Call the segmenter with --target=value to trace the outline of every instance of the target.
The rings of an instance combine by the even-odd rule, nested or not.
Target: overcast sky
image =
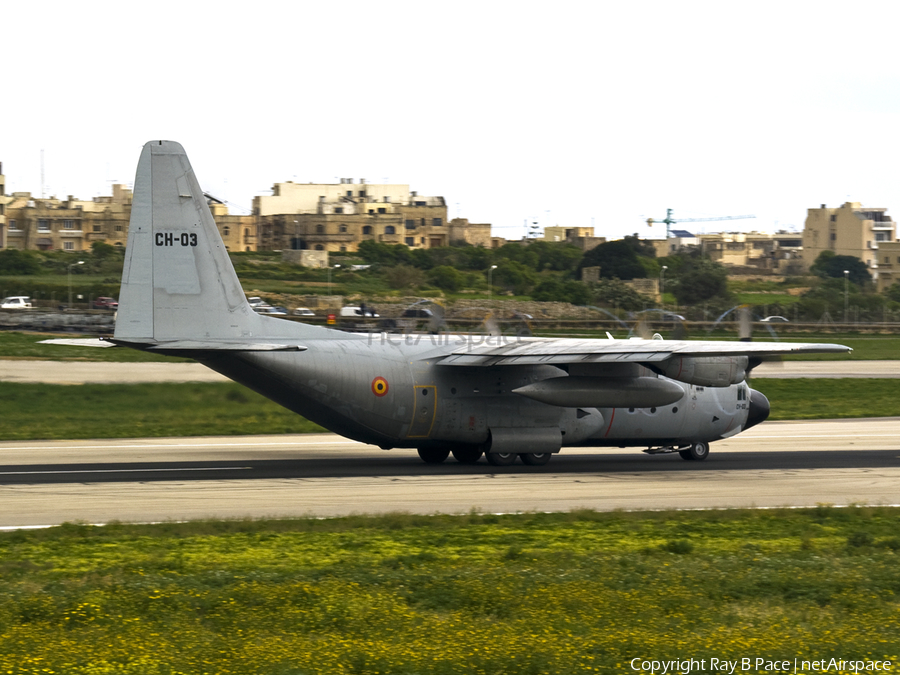
[[[0,156],[9,191],[41,192],[41,154],[43,150],[44,194],[85,198],[109,194],[112,181],[131,185],[141,146],[150,139],[172,139],[183,143],[203,188],[240,209],[281,181],[336,183],[341,176],[407,184],[420,194],[445,196],[449,216],[491,223],[500,237],[521,238],[526,220],[544,225],[594,226],[598,236],[662,237],[661,226],[646,227],[646,217],[663,218],[668,207],[680,218],[754,214],[756,219],[679,225],[693,231],[802,229],[807,208],[856,201],[900,215],[897,157],[900,144],[900,63],[896,36],[900,4],[887,2],[604,2],[355,2],[208,2],[195,0],[132,2],[10,0],[0,10],[4,82],[0,114]]]

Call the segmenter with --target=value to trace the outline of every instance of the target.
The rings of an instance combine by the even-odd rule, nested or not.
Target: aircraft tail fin
[[[145,144],[138,164],[114,339],[126,343],[156,343],[190,340],[248,343],[267,338],[301,337],[324,329],[260,316],[249,306],[226,249],[184,150],[180,144],[172,141],[152,141]]]

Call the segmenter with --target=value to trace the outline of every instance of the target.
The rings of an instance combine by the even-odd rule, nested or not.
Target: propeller
[[[515,311],[512,317],[518,321],[515,328],[515,333],[517,337],[531,337],[533,334],[531,326],[528,320],[530,316]]]
[[[427,329],[430,334],[438,334],[447,329],[447,325],[445,319],[445,308],[440,304],[436,302],[433,302],[430,307],[432,314],[427,323]]]
[[[498,336],[502,334],[502,331],[499,322],[493,313],[493,311],[485,316],[482,325],[483,331],[489,335],[494,336]]]

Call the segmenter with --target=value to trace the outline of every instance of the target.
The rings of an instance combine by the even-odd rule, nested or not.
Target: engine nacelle
[[[656,372],[668,378],[697,386],[725,387],[743,382],[746,378],[749,361],[748,356],[727,356],[683,357],[674,356],[664,361],[648,365]]]

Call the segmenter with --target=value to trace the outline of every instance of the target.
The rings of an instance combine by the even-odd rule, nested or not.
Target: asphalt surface
[[[328,434],[321,435],[0,443],[0,527],[52,525],[67,521],[101,523],[113,520],[148,522],[202,518],[328,516],[399,511],[418,513],[462,513],[477,509],[485,512],[635,509],[813,506],[819,503],[900,505],[900,418],[885,419],[766,423],[736,437],[715,444],[707,461],[687,462],[676,455],[648,456],[635,449],[565,449],[545,467],[491,467],[483,460],[470,467],[451,460],[436,466],[423,464],[412,450],[384,451]]]

